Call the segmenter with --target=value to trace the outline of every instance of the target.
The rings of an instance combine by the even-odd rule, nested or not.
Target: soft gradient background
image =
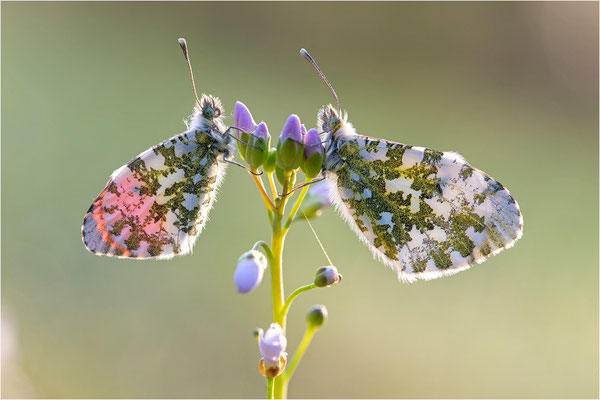
[[[331,101],[328,91],[297,51],[306,46],[329,76],[359,133],[458,153],[508,186],[520,203],[525,219],[525,235],[515,247],[462,274],[434,281],[400,285],[393,272],[376,261],[332,209],[314,224],[345,280],[337,287],[307,293],[294,304],[289,321],[289,352],[293,352],[303,331],[305,311],[315,303],[327,304],[331,319],[315,339],[290,386],[290,397],[429,398],[598,397],[598,3],[63,3],[3,2],[2,9],[2,397],[172,397],[195,398],[264,397],[266,384],[257,370],[259,355],[251,331],[271,322],[268,284],[245,296],[236,294],[232,279],[236,258],[258,239],[269,239],[269,227],[256,189],[244,170],[231,167],[209,222],[192,255],[165,262],[137,262],[93,256],[85,250],[80,237],[81,217],[113,171],[143,150],[183,130],[193,102],[187,69],[176,39],[187,37],[199,89],[220,96],[228,113],[240,99],[277,134],[290,113],[295,113],[312,126],[318,107]],[[325,260],[306,224],[299,224],[288,238],[285,257],[286,290],[308,282]]]

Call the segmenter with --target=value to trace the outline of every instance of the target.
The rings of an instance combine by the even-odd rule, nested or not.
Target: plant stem
[[[288,192],[288,187],[293,187],[295,180],[295,172],[291,172],[286,174],[284,178],[284,181],[282,193],[285,194]],[[282,219],[283,215],[285,208],[286,203],[290,196],[288,195],[289,196],[284,196],[280,197],[279,211]]]
[[[273,173],[268,173],[268,179],[271,189],[273,198],[279,197],[278,196],[273,176]]]
[[[287,314],[292,303],[296,297],[300,294],[304,292],[312,289],[316,287],[314,283],[311,283],[311,284],[297,288],[294,292],[292,292],[285,302],[280,313],[283,314],[283,320],[285,324]]]
[[[304,335],[291,362],[283,375],[283,376],[286,381],[290,379],[293,374],[295,369],[301,360],[301,359],[312,339],[317,328],[313,327],[308,327],[306,330]]]
[[[267,399],[274,399],[274,378],[267,378],[267,389],[268,387],[267,395]]]
[[[310,284],[297,289],[285,300],[283,281],[282,262],[282,256],[285,237],[293,220],[308,189],[308,184],[302,190],[284,227],[282,225],[283,217],[288,196],[281,197],[277,206],[270,202],[273,206],[270,210],[269,214],[272,224],[272,237],[270,249],[264,242],[257,242],[255,246],[263,246],[270,257],[272,301],[273,305],[273,321],[280,325],[285,336],[286,328],[286,317],[293,300],[301,293],[314,288],[315,284]],[[290,366],[291,370],[273,379],[267,379],[269,399],[279,399],[286,398],[288,382],[291,374],[300,360],[314,333],[315,328],[308,328]],[[287,193],[289,187],[293,187],[295,180],[295,172],[286,174],[283,184],[283,193]],[[261,194],[265,197],[263,182],[254,176],[257,186],[261,189]],[[271,173],[269,174],[269,181],[273,192],[275,193],[275,187]],[[269,206],[265,200],[268,211]]]
[[[285,327],[283,317],[284,316],[280,313],[284,303],[284,292],[282,272],[282,254],[285,236],[285,234],[281,229],[280,223],[281,219],[281,215],[276,209],[273,225],[273,232],[271,248],[272,253],[271,274],[271,282],[273,309],[273,322],[277,322],[285,332]]]
[[[256,175],[252,175],[253,178],[260,192],[266,207],[269,212],[276,208],[272,201],[269,197],[264,188],[264,186],[262,180]]]
[[[265,252],[268,259],[269,263],[272,263],[273,257],[271,250],[266,242],[265,242],[261,240],[259,241],[258,241],[253,245],[252,250],[258,250],[259,247],[263,247],[263,249]]]
[[[276,392],[275,394],[276,398],[287,398],[287,390],[288,384],[296,368],[301,360],[315,333],[318,328],[314,327],[308,327],[295,353],[293,358],[287,367],[285,372],[277,378],[278,383],[276,388]]]
[[[284,226],[284,231],[287,232],[302,202],[310,186],[308,185],[303,187],[298,198],[297,199],[291,211],[287,221]]]

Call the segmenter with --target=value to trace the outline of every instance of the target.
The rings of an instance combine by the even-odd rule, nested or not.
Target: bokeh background
[[[193,100],[187,69],[176,39],[187,37],[199,89],[220,96],[228,113],[239,99],[277,135],[289,113],[296,113],[312,127],[319,106],[332,100],[324,85],[297,51],[305,46],[330,78],[359,133],[442,150],[454,150],[508,186],[519,202],[525,218],[525,235],[514,248],[454,277],[409,285],[399,283],[392,271],[377,262],[332,209],[313,223],[345,281],[331,289],[312,291],[296,300],[289,319],[289,352],[293,352],[303,332],[305,311],[315,303],[327,304],[330,320],[316,337],[290,385],[290,397],[369,398],[589,398],[598,396],[598,3],[225,3],[3,2],[2,10],[2,397],[87,398],[260,398],[267,392],[257,368],[259,354],[251,332],[270,323],[270,293],[265,283],[250,295],[237,295],[232,279],[237,257],[259,239],[269,239],[269,228],[257,190],[243,169],[230,168],[210,220],[192,255],[165,262],[138,262],[93,256],[85,250],[80,237],[81,218],[111,172],[148,147],[184,130],[183,120],[191,111]],[[308,283],[325,260],[308,227],[300,222],[287,239],[285,258],[286,290]]]

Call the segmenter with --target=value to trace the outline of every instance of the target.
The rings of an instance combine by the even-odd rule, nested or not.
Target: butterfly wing
[[[515,200],[504,186],[478,169],[472,167],[458,154],[405,145],[356,135],[339,138],[335,156],[341,160],[333,170],[328,171],[328,177],[335,182],[332,195],[340,211],[361,239],[368,244],[374,255],[396,270],[401,280],[432,279],[467,269],[471,264],[483,262],[487,257],[513,245],[522,235],[522,216]]]
[[[152,258],[164,259],[190,252],[197,236],[201,232],[213,203],[216,191],[224,175],[225,165],[217,160],[222,155],[212,149],[214,139],[203,131],[193,130],[174,137],[144,152],[113,173],[105,188],[92,204],[84,218],[82,232],[84,244],[93,253],[119,257]]]

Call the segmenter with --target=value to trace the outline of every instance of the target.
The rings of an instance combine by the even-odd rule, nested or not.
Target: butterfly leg
[[[229,132],[232,128],[233,129],[237,130],[243,133],[250,134],[248,135],[254,136],[256,136],[249,132],[244,131],[240,128],[235,127],[231,126],[233,127],[229,127],[225,133],[231,137],[238,142],[244,145],[259,149],[262,151],[264,151],[261,147],[250,144],[247,143],[241,140],[234,135]]]
[[[263,170],[259,173],[253,171],[249,168],[239,163],[232,160],[228,159],[224,157],[221,161],[226,162],[234,165],[244,169],[251,174],[257,176],[259,176],[263,174]]]
[[[307,182],[302,184],[297,185],[288,192],[284,194],[279,194],[279,197],[283,197],[287,196],[291,194],[295,191],[304,187],[312,184],[317,183],[326,179],[325,175],[324,177],[312,180],[311,182]]]

